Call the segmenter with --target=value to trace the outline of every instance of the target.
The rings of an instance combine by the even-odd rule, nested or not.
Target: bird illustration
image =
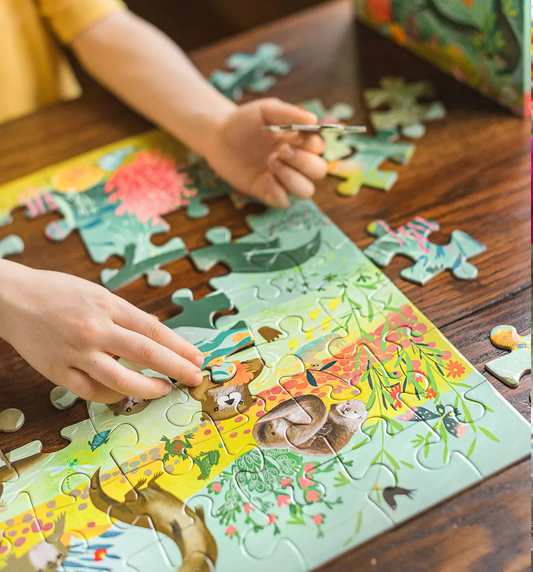
[[[439,403],[436,408],[436,413],[433,412],[423,407],[419,406],[412,407],[408,412],[396,418],[401,421],[416,422],[426,422],[432,420],[441,420],[445,430],[454,437],[461,439],[468,429],[467,425],[458,421],[457,417],[460,413],[459,408],[454,408],[450,411],[447,412],[445,406]]]
[[[413,494],[417,491],[398,487],[388,487],[383,490],[383,497],[385,501],[391,508],[394,513],[397,507],[396,496],[405,496],[409,498],[409,499],[413,499]]]

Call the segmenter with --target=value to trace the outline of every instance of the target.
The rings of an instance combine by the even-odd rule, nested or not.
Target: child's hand
[[[73,276],[52,272],[34,270],[0,259],[0,336],[10,343],[36,370],[56,384],[87,400],[108,403],[120,402],[126,395],[151,400],[166,395],[171,391],[171,384],[166,380],[146,377],[119,364],[113,356],[120,356],[191,386],[198,386],[202,379],[201,366],[204,359],[200,351],[151,316],[97,285]]]
[[[327,163],[319,155],[325,151],[325,143],[319,135],[303,135],[299,133],[277,133],[264,130],[264,126],[273,125],[300,124],[317,124],[317,118],[313,114],[293,105],[271,98],[256,101],[237,107],[216,126],[206,148],[206,158],[214,169],[236,189],[259,199],[268,205],[279,208],[289,207],[289,194],[301,198],[310,198],[315,192],[314,182],[324,178],[327,173]]]

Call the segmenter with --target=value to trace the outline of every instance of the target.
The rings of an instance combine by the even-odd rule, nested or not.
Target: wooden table
[[[401,269],[411,262],[396,260],[385,270],[407,296],[427,315],[482,373],[486,362],[502,353],[492,347],[487,336],[494,324],[514,323],[521,333],[529,332],[531,295],[529,251],[530,216],[529,122],[520,120],[410,54],[353,22],[349,1],[331,3],[191,54],[193,59],[206,76],[234,51],[251,50],[261,41],[274,41],[284,46],[295,70],[269,93],[296,102],[319,96],[328,105],[344,100],[358,106],[356,121],[367,121],[361,101],[361,87],[374,86],[383,75],[392,74],[433,81],[449,112],[447,120],[429,125],[427,135],[419,141],[412,164],[401,168],[399,181],[390,194],[365,188],[356,199],[336,196],[332,179],[321,186],[315,200],[360,248],[371,242],[364,229],[369,221],[385,217],[394,227],[420,215],[440,222],[444,234],[431,237],[445,244],[452,229],[464,229],[488,246],[487,252],[474,260],[480,272],[477,281],[460,282],[446,272],[421,289],[398,278]],[[529,462],[524,461],[402,526],[341,557],[323,570],[438,572],[450,571],[517,572],[530,568],[529,544],[530,494]],[[0,184],[148,128],[149,124],[96,85],[89,85],[81,100],[47,108],[31,116],[0,126]],[[65,447],[59,431],[88,415],[82,402],[66,413],[55,410],[49,400],[50,383],[43,379],[4,343],[0,342],[0,402],[3,407],[18,407],[26,413],[26,424],[18,433],[0,436],[3,451],[7,452],[37,438],[43,442],[45,452]],[[89,259],[76,232],[64,242],[50,245],[42,231],[53,215],[28,223],[18,211],[13,225],[0,229],[0,238],[15,232],[24,239],[28,251],[17,260],[33,267],[67,271],[97,282],[100,270]],[[208,279],[226,271],[220,267],[207,274],[195,272],[189,260],[181,260],[168,266],[175,279],[164,289],[149,289],[141,279],[119,293],[129,301],[165,320],[173,313],[170,294],[178,288],[191,287],[198,298],[209,293]],[[190,250],[203,246],[206,227],[223,224],[231,228],[235,237],[248,233],[243,212],[236,212],[226,198],[214,203],[209,218],[191,222],[182,211],[167,217],[174,230],[169,234],[181,236]],[[523,380],[518,390],[510,390],[487,374],[493,385],[529,420],[529,379]]]

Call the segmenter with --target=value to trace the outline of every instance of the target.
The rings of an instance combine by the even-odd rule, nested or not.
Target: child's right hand
[[[76,277],[55,272],[34,270],[5,260],[0,260],[0,336],[13,346],[28,363],[55,384],[66,388],[83,399],[105,403],[116,403],[128,395],[143,399],[157,399],[171,392],[171,384],[166,380],[146,377],[119,364],[113,356],[119,356],[177,380],[189,386],[198,386],[202,380],[201,368],[204,358],[200,351],[152,316],[142,311],[100,286]]]

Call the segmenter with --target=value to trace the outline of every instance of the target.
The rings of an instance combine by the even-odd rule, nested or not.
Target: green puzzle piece
[[[521,377],[526,373],[531,371],[531,334],[524,336],[519,335],[515,327],[506,325],[496,326],[491,332],[490,337],[492,344],[501,349],[511,350],[509,353],[486,364],[486,369],[501,381],[510,387],[514,388],[518,386]]]
[[[368,107],[373,110],[385,105],[390,108],[385,111],[373,111],[370,115],[372,123],[376,130],[400,127],[404,136],[412,138],[420,138],[425,134],[426,130],[423,122],[446,118],[446,110],[442,103],[434,102],[427,104],[418,104],[418,99],[422,97],[432,98],[436,94],[433,85],[426,81],[419,81],[408,84],[404,78],[386,77],[380,81],[381,88],[365,90],[364,94]]]
[[[457,279],[470,280],[477,278],[477,268],[471,264],[467,260],[485,251],[486,247],[465,233],[457,230],[452,232],[450,245],[434,245],[428,239],[429,233],[440,230],[438,223],[418,217],[413,221],[395,231],[382,220],[375,221],[368,226],[368,232],[379,238],[366,249],[365,253],[372,261],[381,266],[387,266],[395,255],[403,255],[415,261],[415,266],[402,270],[401,277],[420,285],[424,284],[448,268]]]
[[[325,107],[320,99],[314,99],[303,103],[300,106],[308,111],[316,115],[319,121],[325,123],[336,123],[348,121],[354,116],[354,107],[346,103],[339,103],[328,109]]]
[[[234,305],[224,292],[215,292],[197,301],[194,300],[193,294],[190,289],[182,289],[175,292],[172,296],[172,303],[177,306],[182,308],[182,312],[178,315],[166,321],[166,325],[173,329],[180,327],[194,326],[200,328],[206,328],[216,330],[214,323],[215,313],[233,309]]]
[[[287,61],[281,58],[283,52],[282,48],[271,42],[259,45],[255,54],[236,53],[226,60],[226,66],[234,71],[226,71],[216,70],[210,77],[210,83],[230,99],[238,102],[242,97],[244,89],[254,93],[264,93],[277,82],[276,76],[285,76],[291,71],[291,65]]]
[[[21,238],[15,235],[10,235],[0,241],[0,259],[8,256],[20,254],[24,251],[24,244]]]
[[[330,174],[345,180],[345,182],[339,184],[336,191],[343,196],[356,196],[364,185],[382,190],[389,191],[398,179],[398,173],[394,171],[383,171],[379,169],[380,164],[387,159],[383,154],[372,151],[360,152],[348,159],[337,161],[332,163],[329,170]]]

